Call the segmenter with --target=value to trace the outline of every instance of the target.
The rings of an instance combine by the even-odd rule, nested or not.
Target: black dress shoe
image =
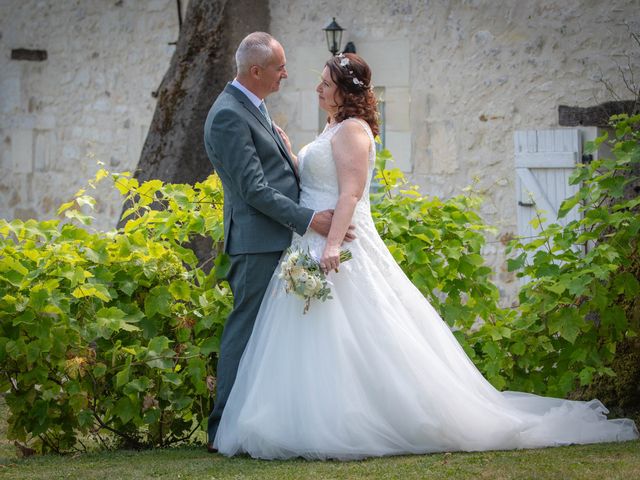
[[[213,446],[213,443],[207,443],[207,451],[210,453],[218,453],[218,449]]]

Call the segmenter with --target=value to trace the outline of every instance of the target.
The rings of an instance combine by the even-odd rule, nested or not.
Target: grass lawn
[[[220,455],[210,455],[202,448],[188,447],[140,452],[124,451],[93,453],[66,457],[51,455],[17,459],[15,446],[6,440],[6,425],[4,420],[8,413],[4,404],[0,402],[0,479],[43,479],[50,480],[62,478],[95,479],[258,479],[262,480],[313,479],[537,479],[640,479],[640,441],[622,443],[552,448],[536,450],[441,454],[379,458],[353,462],[261,461],[245,457],[228,459]]]

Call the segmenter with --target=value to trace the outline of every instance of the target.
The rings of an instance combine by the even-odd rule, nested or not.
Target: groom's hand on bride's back
[[[315,212],[313,218],[309,227],[318,233],[326,237],[329,233],[331,226],[334,211],[333,209],[323,210],[324,211]],[[357,238],[354,232],[355,226],[350,224],[343,241],[349,242]]]

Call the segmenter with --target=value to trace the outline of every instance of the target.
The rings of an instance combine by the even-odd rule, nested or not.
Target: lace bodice
[[[346,121],[357,121],[367,133],[371,142],[368,175],[363,194],[356,206],[351,222],[355,227],[356,239],[342,246],[352,251],[353,259],[340,268],[356,269],[362,274],[361,282],[367,283],[366,272],[369,267],[364,258],[371,258],[379,269],[386,271],[395,267],[395,263],[377,232],[371,214],[369,192],[372,174],[375,163],[375,140],[367,123],[358,119],[349,119],[336,125],[328,126],[316,139],[301,150],[299,154],[302,190],[299,204],[317,211],[335,208],[339,197],[339,183],[331,146],[331,139]],[[320,258],[327,239],[310,229],[301,237],[295,234],[291,246],[308,249],[314,257]]]
[[[370,187],[371,176],[375,162],[375,144],[373,136],[367,123],[358,119],[349,119],[339,123],[325,127],[324,131],[312,142],[304,147],[298,154],[301,182],[301,189],[300,204],[304,206],[318,211],[330,208],[335,208],[339,195],[339,187],[337,174],[331,146],[331,139],[347,121],[359,123],[367,133],[371,141],[369,164],[369,173],[364,192],[356,208],[356,215],[363,210],[369,213],[369,197],[367,193]]]

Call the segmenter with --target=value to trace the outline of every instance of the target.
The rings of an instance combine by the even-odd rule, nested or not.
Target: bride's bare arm
[[[317,212],[316,211],[309,226],[309,227],[324,236],[328,235],[330,228],[334,209]],[[290,140],[284,131],[278,126],[274,124],[276,130],[283,140],[287,148],[294,163],[296,170],[299,171],[299,165],[297,156],[292,151]],[[350,242],[356,238],[354,232],[353,234],[354,226],[350,224],[348,229],[344,236],[344,241]]]
[[[331,140],[333,155],[336,167],[339,187],[339,194],[325,248],[319,263],[325,271],[338,268],[340,262],[339,258],[341,245],[349,228],[356,205],[363,195],[368,175],[368,169],[369,151],[371,144],[369,137],[363,127],[357,121],[347,120]]]

